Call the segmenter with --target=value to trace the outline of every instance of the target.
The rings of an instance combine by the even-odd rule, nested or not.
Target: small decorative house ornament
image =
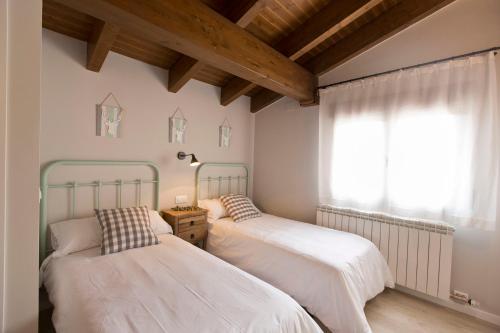
[[[104,99],[101,103],[96,105],[96,136],[103,136],[111,138],[116,138],[120,137],[120,132],[122,117],[123,109],[114,95],[110,92]],[[109,105],[104,103],[112,97],[116,105]]]
[[[181,109],[178,106],[173,114],[169,119],[169,142],[174,143],[185,144],[185,133],[187,125],[187,121],[183,114]]]
[[[229,148],[230,144],[231,136],[231,131],[232,129],[228,120],[226,116],[223,122],[219,127],[219,147],[224,148]]]

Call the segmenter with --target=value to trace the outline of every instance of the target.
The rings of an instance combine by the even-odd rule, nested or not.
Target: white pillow
[[[198,207],[209,210],[208,211],[208,217],[215,220],[228,216],[228,214],[224,206],[220,200],[221,199],[215,198],[217,199],[210,199],[198,200]]]
[[[152,229],[156,235],[167,234],[173,234],[173,231],[170,225],[161,217],[157,211],[150,210],[149,213],[150,225]]]
[[[68,254],[88,249],[94,247],[100,246],[102,239],[102,232],[97,220],[96,215],[92,217],[67,220],[50,224],[49,226],[51,233],[51,240],[52,248],[62,254]]]
[[[102,241],[102,232],[96,216],[84,218],[67,220],[50,224],[49,226],[51,234],[51,243],[53,250],[57,251],[62,254],[69,254],[91,248],[100,246]],[[150,210],[149,213],[150,225],[154,233],[157,235],[173,233],[171,226],[161,218],[158,212]]]

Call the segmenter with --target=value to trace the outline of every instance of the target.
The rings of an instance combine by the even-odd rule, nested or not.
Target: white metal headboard
[[[243,194],[248,196],[249,173],[248,168],[245,164],[239,163],[203,163],[196,169],[196,177],[195,206],[198,200],[219,197],[225,194]]]
[[[108,186],[114,186],[116,190],[116,207],[121,207],[122,201],[123,186],[131,185],[136,187],[135,196],[135,202],[138,207],[142,204],[141,188],[143,184],[152,184],[153,189],[152,208],[158,211],[159,203],[159,194],[160,176],[158,167],[153,162],[147,161],[122,161],[100,160],[57,160],[49,163],[43,167],[41,171],[40,190],[41,193],[40,204],[39,254],[40,264],[44,260],[48,253],[47,242],[47,229],[48,225],[47,216],[48,190],[57,188],[68,189],[70,194],[70,207],[69,218],[75,217],[75,210],[77,206],[77,190],[81,188],[92,188],[93,209],[97,209],[101,208],[101,196],[102,188]],[[58,183],[50,184],[48,180],[50,172],[57,166],[109,166],[113,167],[132,166],[145,166],[152,170],[153,177],[149,179],[136,178],[131,180],[117,179],[106,181],[100,179],[95,181],[85,182],[70,181],[63,183]]]

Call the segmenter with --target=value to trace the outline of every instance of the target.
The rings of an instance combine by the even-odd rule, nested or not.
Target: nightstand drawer
[[[199,216],[194,216],[190,217],[180,218],[178,222],[179,226],[187,224],[191,226],[197,225],[205,223],[206,218],[205,215],[197,215]]]
[[[206,225],[201,225],[203,226],[193,227],[186,231],[178,233],[178,237],[190,242],[194,241],[198,241],[204,239],[207,231]]]
[[[178,232],[184,232],[191,229],[201,227],[205,227],[206,221],[207,220],[204,219],[200,220],[192,220],[186,223],[179,223],[178,226]]]

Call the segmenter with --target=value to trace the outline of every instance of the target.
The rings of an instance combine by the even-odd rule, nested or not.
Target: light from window
[[[458,149],[458,122],[454,115],[445,111],[437,110],[418,110],[406,113],[391,124],[391,131],[388,142],[388,159],[387,176],[388,196],[393,204],[404,209],[424,209],[429,211],[438,212],[445,208],[455,193],[454,188],[457,178],[465,175],[459,174],[460,164]]]
[[[445,109],[434,108],[423,110],[408,110],[391,119],[384,119],[381,113],[376,113],[341,117],[335,121],[333,132],[331,192],[336,200],[361,204],[366,207],[395,207],[411,210],[424,210],[430,212],[442,212],[452,200],[456,200],[456,193],[470,193],[470,187],[463,191],[457,191],[457,186],[468,187],[470,175],[470,157],[460,152],[460,141],[461,130],[457,116]],[[463,202],[470,198],[461,198]]]
[[[333,131],[334,143],[332,149],[332,165],[333,169],[331,187],[334,198],[346,201],[354,201],[369,205],[373,205],[378,203],[383,199],[385,167],[385,125],[381,117],[360,115],[354,118],[337,119]]]

